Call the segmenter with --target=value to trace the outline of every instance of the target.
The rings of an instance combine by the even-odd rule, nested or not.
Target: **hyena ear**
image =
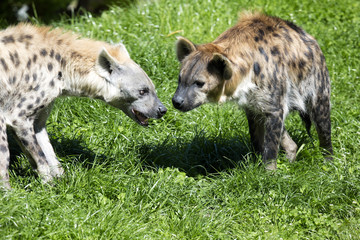
[[[223,55],[218,53],[214,53],[213,56],[212,60],[208,63],[207,70],[211,73],[215,73],[220,75],[223,79],[228,80],[232,77],[232,72],[231,63],[229,59]]]
[[[107,80],[110,80],[110,76],[115,66],[119,65],[118,64],[116,61],[109,53],[104,47],[99,54],[95,65],[95,69],[96,71],[99,75]]]
[[[196,45],[189,40],[185,38],[181,37],[177,37],[176,47],[176,51],[177,57],[180,62],[188,55],[192,52],[196,50]]]

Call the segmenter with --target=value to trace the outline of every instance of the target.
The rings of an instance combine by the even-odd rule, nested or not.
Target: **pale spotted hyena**
[[[38,27],[27,24],[23,24],[16,26],[10,27],[0,32],[0,181],[0,185],[10,188],[8,171],[9,163],[9,153],[6,128],[10,126],[19,143],[28,157],[33,168],[35,168],[45,181],[50,181],[52,177],[61,175],[63,171],[51,145],[45,128],[45,124],[55,98],[59,96],[85,96],[102,100],[123,111],[131,118],[142,125],[148,125],[148,118],[159,118],[165,114],[167,110],[157,97],[153,83],[142,69],[132,60],[123,44],[112,45],[104,42],[87,39],[82,39],[75,35],[66,33],[59,29],[52,30],[48,27]]]
[[[285,149],[287,156],[291,161],[295,160],[297,150],[297,146],[286,131],[284,125],[284,121],[288,113],[293,110],[299,111],[308,131],[310,130],[311,122],[315,125],[319,138],[320,144],[330,159],[332,153],[330,111],[330,82],[324,56],[316,40],[302,29],[291,22],[258,13],[247,13],[242,16],[237,24],[223,33],[211,43],[197,45],[184,38],[179,37],[176,46],[177,56],[181,64],[177,90],[172,100],[174,107],[182,111],[188,111],[207,102],[217,102],[225,100],[234,100],[245,109],[248,121],[251,140],[256,151],[262,153],[264,163],[267,169],[275,169],[279,145]]]

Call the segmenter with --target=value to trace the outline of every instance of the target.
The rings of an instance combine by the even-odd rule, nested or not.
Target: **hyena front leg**
[[[277,164],[276,160],[278,153],[282,135],[283,129],[283,111],[279,110],[271,113],[267,113],[265,116],[265,131],[264,142],[263,157],[263,161],[267,170],[274,170],[277,168]]]
[[[19,126],[13,126],[13,131],[14,129],[16,139],[24,152],[27,156],[31,165],[32,165],[33,169],[37,170],[38,174],[40,175],[44,182],[48,182],[52,180],[50,169],[45,155],[38,142],[33,126],[30,122],[32,121],[26,121],[26,124]]]
[[[264,119],[262,115],[258,115],[254,113],[250,110],[245,108],[245,112],[247,117],[249,127],[249,131],[252,145],[253,145],[254,149],[257,153],[263,153],[264,135],[265,131],[264,126]]]
[[[7,136],[6,129],[6,124],[4,118],[0,116],[0,188],[10,189],[9,176],[9,172],[8,172],[10,160],[10,154],[8,146]]]
[[[287,159],[291,162],[294,162],[296,158],[297,146],[297,145],[292,139],[284,127],[283,132],[281,139],[281,147],[285,150]]]
[[[331,131],[330,108],[330,101],[329,96],[325,95],[319,95],[313,105],[311,113],[312,115],[312,119],[316,128],[318,134],[320,145],[320,147],[324,149],[326,151],[322,153],[326,156],[326,159],[330,160],[332,159],[333,151],[331,139]]]
[[[42,109],[40,113],[38,114],[37,118],[34,122],[34,128],[36,136],[36,138],[40,146],[46,157],[47,162],[50,168],[51,174],[54,177],[60,177],[64,172],[63,168],[62,168],[60,163],[57,158],[49,139],[46,129],[46,121],[51,110],[52,106],[52,104],[46,108]]]

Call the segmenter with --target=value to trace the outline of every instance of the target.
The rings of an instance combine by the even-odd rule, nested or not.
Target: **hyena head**
[[[133,61],[131,59],[124,45],[122,44],[118,44],[113,48],[108,50],[103,48],[98,57],[95,68],[97,73],[108,82],[108,94],[104,98],[105,101],[111,105],[122,110],[127,115],[142,126],[148,126],[148,118],[161,118],[167,111],[166,107],[162,104],[156,94],[154,85],[142,68]]]
[[[206,44],[197,46],[185,38],[179,37],[176,46],[176,52],[178,60],[181,62],[181,68],[178,80],[178,86],[172,101],[175,108],[185,112],[193,109],[207,102],[218,102],[223,92],[226,81],[230,80],[232,76],[232,70],[230,61],[219,47],[213,44]]]

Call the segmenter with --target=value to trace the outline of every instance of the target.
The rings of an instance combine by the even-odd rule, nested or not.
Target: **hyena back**
[[[0,187],[10,188],[8,171],[10,158],[6,131],[7,127],[13,130],[15,137],[27,156],[33,168],[35,168],[45,181],[49,181],[55,176],[61,175],[63,171],[51,145],[45,127],[46,120],[50,112],[53,101],[59,96],[82,96],[100,99],[121,110],[135,121],[142,125],[148,125],[148,118],[158,118],[165,114],[166,109],[157,97],[153,83],[142,69],[132,60],[123,44],[112,45],[104,42],[87,39],[81,39],[74,34],[66,33],[59,29],[51,29],[47,27],[38,27],[27,24],[22,24],[0,31]]]
[[[179,36],[176,46],[177,57],[181,64],[177,90],[172,100],[175,107],[182,111],[188,111],[207,102],[216,102],[228,100],[235,100],[246,112],[251,140],[256,151],[262,153],[264,163],[267,169],[276,169],[276,159],[280,145],[283,147],[290,161],[295,161],[297,146],[287,132],[284,126],[284,121],[288,113],[293,110],[299,111],[309,133],[312,121],[315,126],[319,137],[320,147],[324,148],[324,152],[330,159],[332,153],[330,111],[330,82],[324,56],[316,40],[302,29],[291,22],[258,13],[247,14],[242,16],[237,24],[223,33],[211,43],[197,45],[186,39]]]

